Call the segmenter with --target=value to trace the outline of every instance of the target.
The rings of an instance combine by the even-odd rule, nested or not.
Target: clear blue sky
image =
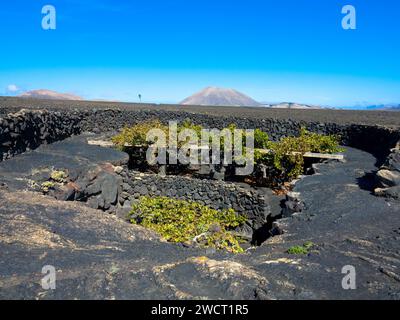
[[[44,88],[58,91],[75,93],[89,99],[113,99],[136,102],[139,92],[145,101],[174,103],[207,86],[231,87],[250,95],[256,100],[269,102],[292,101],[337,106],[347,106],[366,103],[400,103],[400,1],[396,0],[248,0],[244,1],[226,0],[179,0],[147,1],[85,0],[15,0],[0,2],[0,94],[13,95],[21,91]],[[46,31],[41,28],[41,7],[47,4],[53,4],[57,11],[57,30]],[[357,30],[343,30],[341,26],[341,8],[347,4],[354,5],[357,11]]]

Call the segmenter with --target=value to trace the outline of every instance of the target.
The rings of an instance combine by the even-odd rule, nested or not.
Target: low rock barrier
[[[263,119],[249,119],[230,116],[224,117],[193,113],[158,110],[135,110],[101,109],[83,110],[75,109],[59,111],[33,110],[22,109],[17,113],[0,115],[0,161],[8,159],[14,155],[37,147],[43,143],[50,143],[86,131],[97,133],[111,131],[117,131],[125,126],[129,126],[146,120],[157,119],[165,123],[172,120],[179,121],[190,119],[195,123],[210,128],[217,128],[221,129],[233,123],[238,127],[245,129],[251,129],[258,128],[268,133],[271,139],[276,141],[285,136],[293,136],[298,135],[300,128],[304,127],[310,131],[323,134],[333,134],[340,135],[342,144],[361,149],[372,153],[378,157],[384,159],[400,138],[400,130],[378,126],[372,126],[356,124],[342,125],[331,123],[307,122],[267,118]]]

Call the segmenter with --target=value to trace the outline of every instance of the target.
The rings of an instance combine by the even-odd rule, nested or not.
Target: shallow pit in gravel
[[[24,153],[4,162],[0,163],[1,182],[5,183],[9,188],[35,190],[41,192],[40,185],[45,181],[49,180],[52,170],[60,170],[68,172],[68,178],[66,182],[51,190],[48,194],[60,200],[72,200],[84,202],[90,207],[124,218],[131,209],[132,202],[145,195],[154,196],[166,196],[189,200],[200,201],[216,209],[233,208],[238,212],[245,214],[248,218],[246,225],[238,230],[248,241],[247,248],[250,244],[259,245],[277,232],[273,228],[273,222],[282,217],[282,209],[284,209],[285,195],[275,195],[270,188],[253,187],[241,182],[228,182],[179,176],[171,176],[161,177],[156,174],[150,174],[129,170],[127,165],[128,157],[125,153],[118,151],[113,148],[89,144],[88,141],[98,139],[99,135],[89,134],[78,135],[49,145],[43,145],[33,151]],[[35,187],[32,182],[36,183]]]

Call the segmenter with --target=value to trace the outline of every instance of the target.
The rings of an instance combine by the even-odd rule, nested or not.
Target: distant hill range
[[[262,104],[249,97],[248,96],[233,89],[228,89],[213,87],[207,87],[201,91],[183,100],[180,104],[185,105],[196,105],[219,106],[262,106]]]
[[[383,105],[377,105],[367,106],[366,109],[369,110],[393,110],[400,111],[400,104],[387,104]]]
[[[296,103],[286,102],[282,102],[284,103],[270,104],[266,103],[262,105],[265,107],[277,109],[322,109],[322,107],[314,105],[309,105]]]
[[[78,96],[66,93],[61,93],[49,90],[41,89],[39,90],[34,90],[25,92],[20,95],[20,97],[25,98],[47,99],[54,100],[82,100],[84,99]]]

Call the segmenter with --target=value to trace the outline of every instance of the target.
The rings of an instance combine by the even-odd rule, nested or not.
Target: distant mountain
[[[375,105],[367,106],[366,109],[369,110],[396,110],[400,111],[400,104],[385,104],[380,105]]]
[[[400,104],[396,103],[384,104],[372,104],[364,102],[365,103],[362,103],[350,106],[345,106],[340,108],[340,109],[357,110],[389,110],[400,111]]]
[[[264,104],[264,106],[268,108],[281,109],[322,109],[322,107],[313,105],[309,105],[296,103],[292,103],[282,102],[284,103],[270,104]]]
[[[61,93],[49,90],[41,89],[39,90],[34,90],[25,92],[20,95],[20,97],[27,98],[45,99],[56,100],[82,100],[84,99],[78,96],[66,93]]]
[[[198,105],[221,106],[262,106],[260,103],[245,95],[233,89],[228,89],[212,87],[209,87],[183,100],[180,104],[185,105]]]

